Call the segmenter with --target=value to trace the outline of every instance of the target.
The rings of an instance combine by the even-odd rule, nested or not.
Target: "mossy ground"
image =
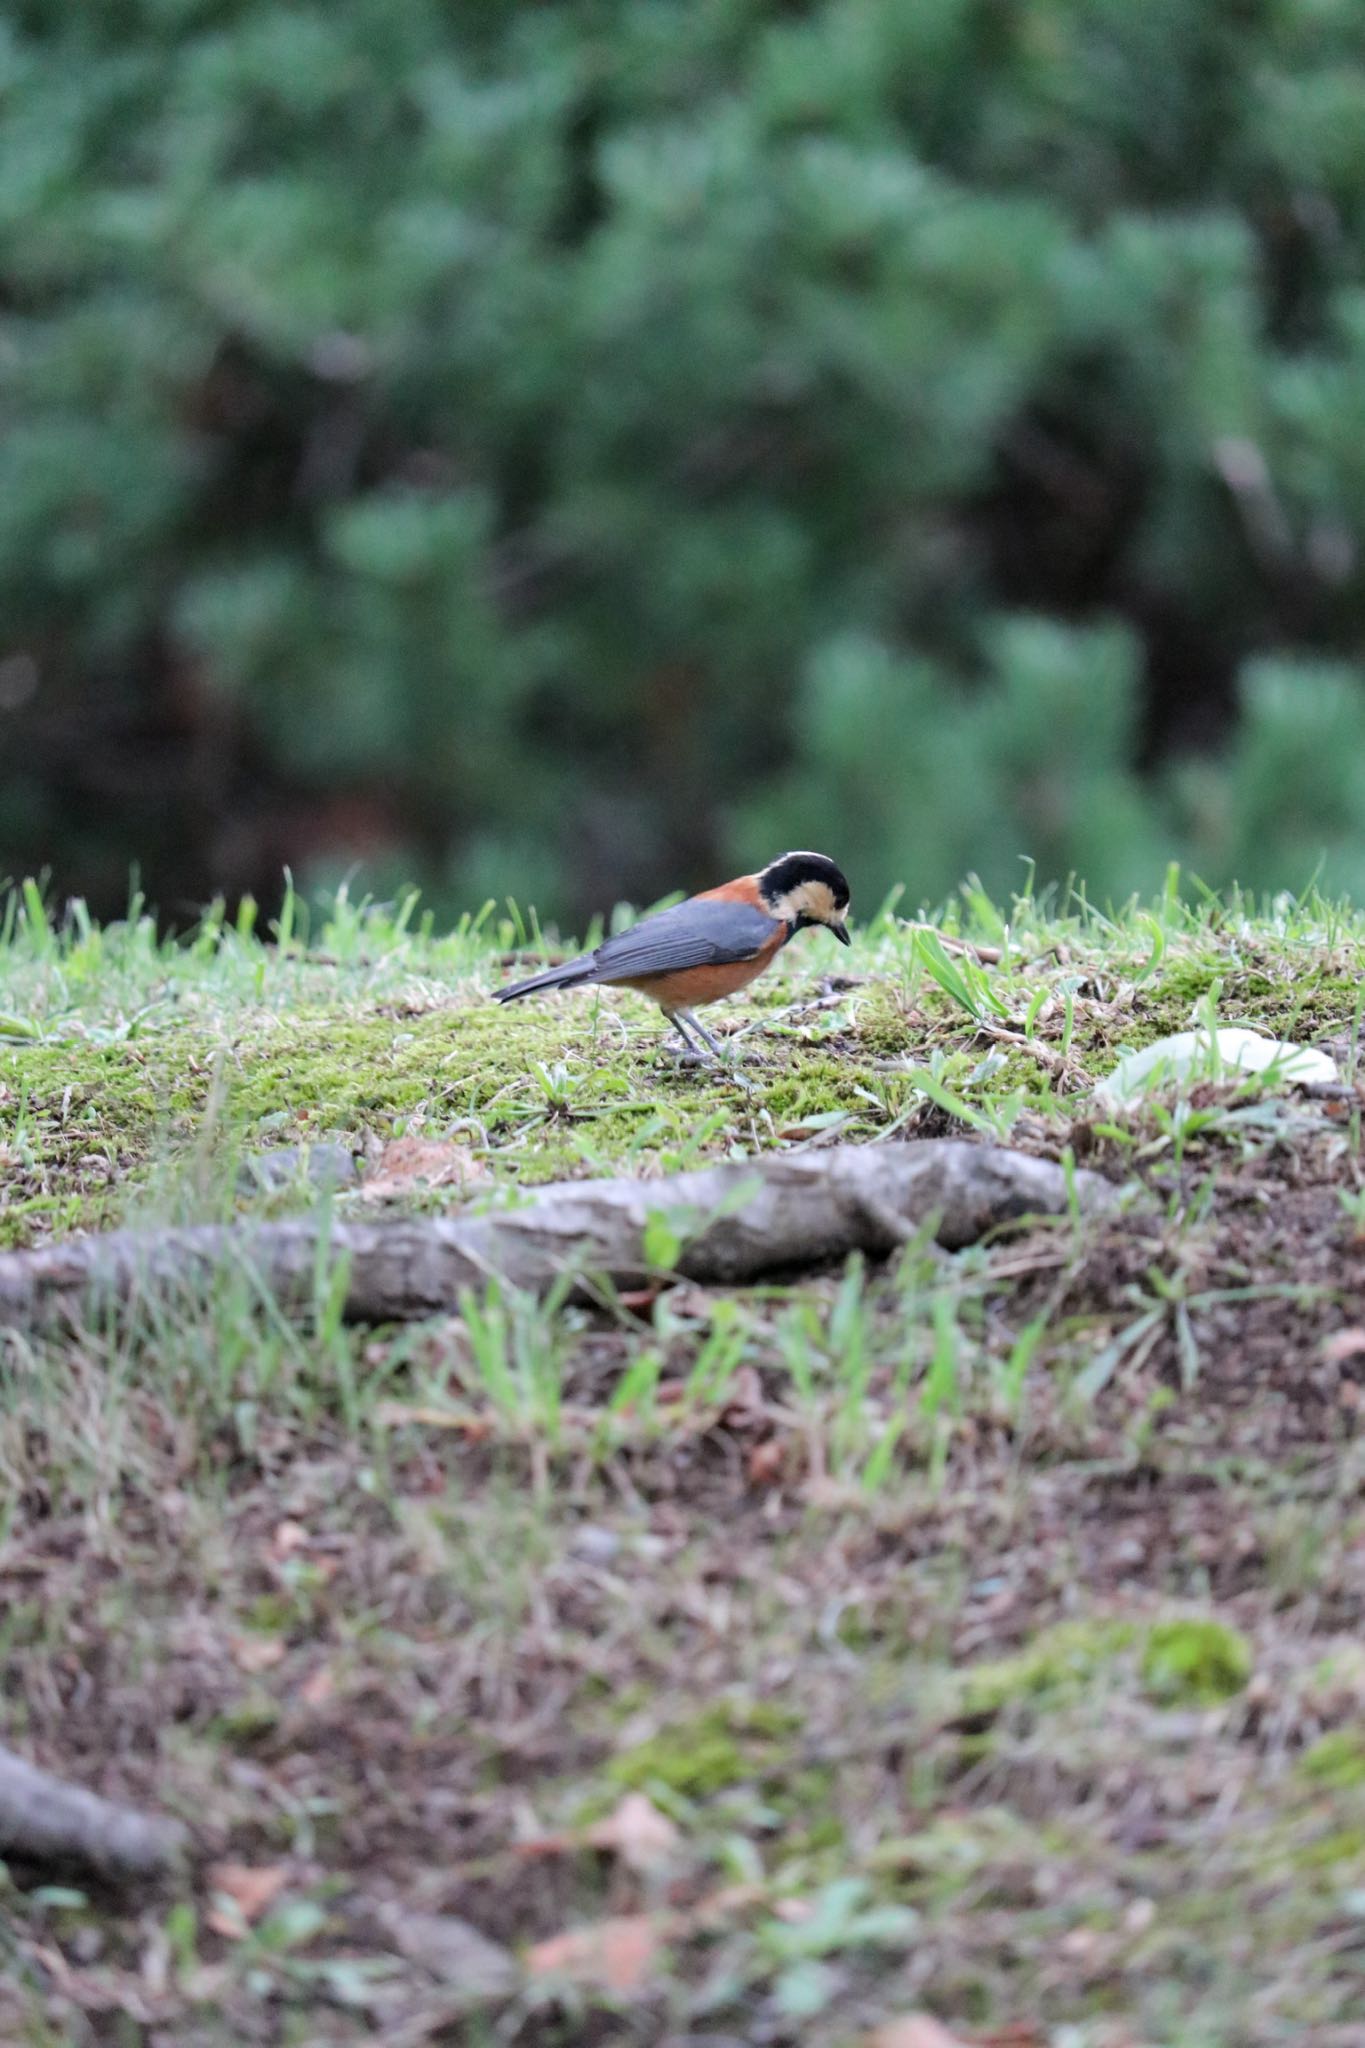
[[[1365,927],[1326,906],[1159,905],[1109,920],[1022,903],[1003,916],[970,893],[958,925],[987,957],[946,953],[887,915],[836,958],[812,935],[745,1002],[714,1013],[740,1055],[731,1074],[680,1067],[635,998],[577,996],[501,1009],[487,997],[529,951],[511,919],[438,935],[340,900],[309,934],[295,904],[270,944],[217,918],[174,947],[138,918],[106,931],[12,916],[0,948],[0,1242],[309,1204],[305,1175],[263,1192],[239,1166],[277,1147],[340,1141],[364,1163],[401,1134],[455,1145],[480,1169],[479,1195],[571,1174],[659,1174],[717,1157],[967,1130],[1145,1181],[1155,1203],[1086,1228],[1070,1220],[997,1245],[725,1295],[685,1287],[588,1313],[487,1296],[416,1330],[344,1329],[323,1275],[308,1328],[269,1314],[244,1267],[200,1299],[144,1303],[132,1323],[64,1343],[19,1332],[0,1340],[0,1613],[6,1741],[78,1779],[182,1812],[213,1857],[273,1873],[280,1890],[249,1926],[205,1875],[141,1898],[79,1890],[16,1868],[0,1900],[7,1954],[0,2032],[17,2042],[796,2042],[839,2048],[899,2011],[933,2011],[966,2040],[1072,2048],[1349,2042],[1365,1997],[1365,1514],[1360,1505],[1365,1309],[1357,1055]],[[1113,1121],[1089,1092],[1120,1051],[1187,1024],[1195,1007],[1332,1048],[1351,1087],[1327,1102],[1210,1087]],[[526,1963],[511,1992],[474,1997],[395,1927],[426,1913],[463,1918]],[[534,1966],[537,1940],[623,1918],[647,1940],[648,1965],[628,1988],[580,1954],[569,1981]],[[655,1864],[601,1835],[623,1797],[647,1799],[672,1829]]]

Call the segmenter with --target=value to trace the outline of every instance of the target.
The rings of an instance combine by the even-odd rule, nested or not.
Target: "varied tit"
[[[502,1003],[547,990],[593,985],[626,986],[654,999],[694,1053],[720,1055],[720,1047],[693,1014],[694,1006],[731,995],[762,974],[797,931],[810,926],[825,926],[844,946],[850,943],[845,921],[850,902],[849,884],[835,862],[818,852],[796,851],[784,854],[757,873],[730,881],[645,919],[586,954],[494,993]]]

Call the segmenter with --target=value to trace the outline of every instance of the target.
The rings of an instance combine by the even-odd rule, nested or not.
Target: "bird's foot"
[[[671,1041],[666,1041],[666,1049],[671,1055],[675,1065],[682,1069],[699,1069],[714,1070],[718,1064],[712,1055],[686,1044],[676,1045]]]
[[[745,1090],[750,1089],[756,1084],[737,1069],[733,1056],[727,1050],[717,1054],[700,1046],[695,1046],[684,1040],[669,1039],[664,1041],[664,1049],[670,1056],[672,1064],[680,1071],[700,1071]]]
[[[739,1048],[732,1041],[718,1042],[690,1011],[679,1011],[672,1016],[673,1029],[684,1048],[680,1056],[680,1065],[702,1067],[746,1089],[752,1085],[735,1071]]]

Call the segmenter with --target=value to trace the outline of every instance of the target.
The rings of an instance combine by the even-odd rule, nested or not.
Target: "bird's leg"
[[[714,1053],[714,1042],[703,1032],[690,1012],[680,1010],[669,1013],[669,1020],[692,1058],[708,1065],[712,1063],[712,1053],[708,1051],[692,1037],[683,1020],[687,1018],[712,1047]]]
[[[682,1010],[675,1013],[675,1020],[681,1026],[681,1020],[685,1019],[691,1030],[696,1033],[717,1060],[724,1060],[724,1052],[722,1047],[700,1022],[691,1010]]]

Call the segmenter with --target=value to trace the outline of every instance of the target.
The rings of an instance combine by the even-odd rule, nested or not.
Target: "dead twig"
[[[44,1864],[80,1863],[107,1877],[150,1877],[162,1874],[184,1858],[190,1837],[180,1823],[119,1805],[59,1778],[0,1747],[0,1851],[18,1854]]]
[[[921,921],[906,920],[904,929],[928,933],[938,940],[944,951],[952,955],[965,956],[982,965],[998,965],[1004,957],[1004,950],[999,946],[977,943],[946,934],[937,927]],[[1040,949],[1021,965],[1028,967],[1051,957],[1064,963],[1068,956],[1067,949],[1059,942],[1053,942]]]
[[[1084,1070],[1065,1056],[1060,1050],[1033,1036],[988,1022],[983,1022],[978,1028],[982,1035],[1023,1052],[1064,1084],[1071,1085],[1084,1079]]]
[[[924,932],[937,939],[943,950],[951,955],[966,956],[983,965],[997,965],[1002,957],[1002,948],[988,944],[978,944],[946,934],[933,925],[919,921],[906,921],[906,929],[916,932]]]
[[[327,1255],[345,1266],[345,1313],[366,1323],[418,1318],[453,1309],[465,1288],[481,1288],[492,1275],[539,1296],[571,1274],[589,1297],[593,1278],[608,1275],[617,1287],[638,1287],[658,1271],[644,1252],[650,1221],[662,1216],[682,1247],[673,1270],[702,1284],[739,1285],[768,1275],[829,1264],[855,1251],[883,1258],[932,1222],[938,1244],[953,1251],[1029,1214],[1062,1214],[1073,1198],[1088,1210],[1104,1207],[1114,1192],[1101,1177],[1084,1171],[1069,1178],[1057,1164],[1002,1148],[946,1138],[763,1157],[648,1181],[624,1179],[551,1184],[516,1209],[447,1215],[352,1216],[331,1222]],[[318,1222],[299,1220],[117,1233],[0,1255],[0,1327],[80,1320],[109,1301],[128,1302],[147,1290],[203,1288],[220,1268],[238,1262],[288,1312],[307,1314],[317,1302]]]

